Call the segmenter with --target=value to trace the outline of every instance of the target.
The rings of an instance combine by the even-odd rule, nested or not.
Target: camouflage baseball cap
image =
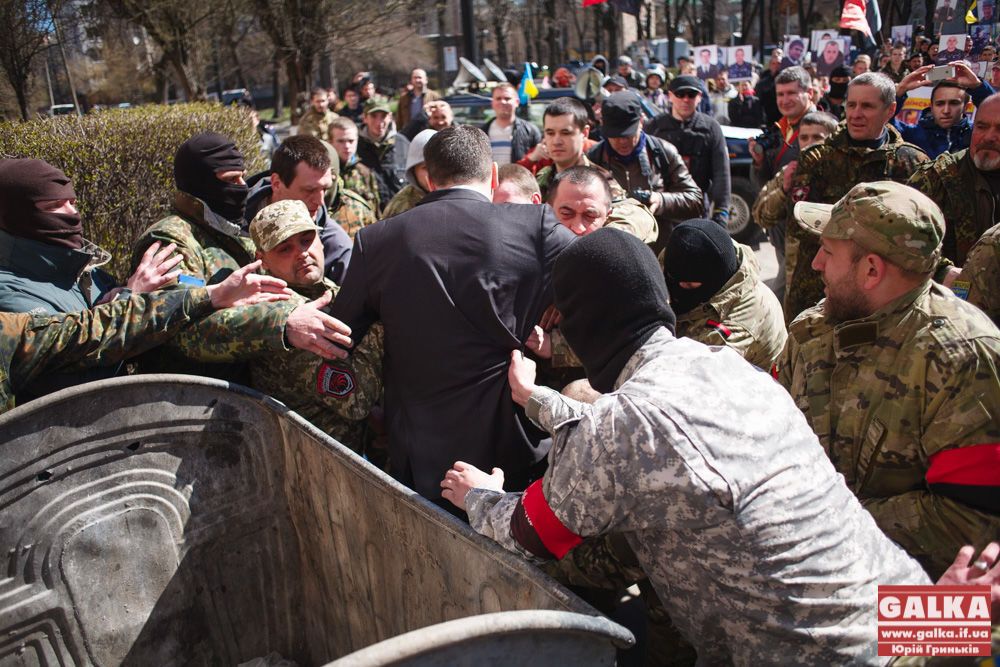
[[[318,228],[309,214],[306,206],[301,200],[284,200],[266,206],[257,213],[250,224],[250,234],[257,249],[261,252],[268,252],[284,241],[296,234],[307,231],[318,231]]]
[[[834,204],[799,202],[794,206],[794,216],[801,227],[813,234],[831,239],[853,240],[859,245],[904,269],[917,272],[932,271],[941,259],[941,247],[945,226],[943,214],[937,204],[916,189],[891,181],[856,184],[843,198]]]
[[[376,99],[371,99],[364,105],[363,112],[365,115],[375,112],[384,112],[388,114],[392,113],[389,103],[383,99],[375,98]]]

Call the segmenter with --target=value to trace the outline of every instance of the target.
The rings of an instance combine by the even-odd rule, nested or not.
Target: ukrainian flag
[[[518,88],[518,94],[521,105],[528,104],[530,100],[537,96],[539,91],[533,80],[532,71],[530,63],[524,62],[524,72]]]
[[[974,24],[979,22],[978,7],[978,0],[973,0],[967,11],[965,18],[965,22],[970,25]]]

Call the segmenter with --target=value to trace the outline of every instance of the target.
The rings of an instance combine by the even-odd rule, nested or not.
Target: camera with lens
[[[764,152],[777,148],[782,145],[782,138],[778,132],[773,129],[769,129],[754,137],[753,139],[760,148]]]

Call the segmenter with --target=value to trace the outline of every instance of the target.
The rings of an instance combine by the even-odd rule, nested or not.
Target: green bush
[[[73,181],[86,237],[111,252],[113,260],[106,269],[120,277],[127,276],[132,244],[143,230],[169,212],[174,192],[173,159],[180,144],[201,131],[215,131],[234,139],[246,159],[248,175],[265,168],[258,147],[258,138],[245,109],[202,103],[169,106],[157,105],[103,111],[81,117],[64,116],[27,122],[0,122],[0,156],[8,158],[40,158],[62,169]]]

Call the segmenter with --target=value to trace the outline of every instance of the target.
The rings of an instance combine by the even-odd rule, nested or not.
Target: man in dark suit
[[[354,340],[361,340],[371,323],[382,320],[385,337],[385,413],[390,445],[390,473],[429,499],[440,501],[440,480],[457,459],[484,469],[501,467],[508,475],[508,487],[523,489],[539,473],[549,443],[512,402],[506,374],[512,352],[521,348],[551,300],[551,271],[555,256],[576,237],[557,221],[548,207],[516,204],[492,205],[491,194],[498,182],[488,137],[478,127],[458,126],[440,131],[426,144],[424,155],[432,190],[415,208],[357,232],[351,265],[331,312],[351,327]]]

